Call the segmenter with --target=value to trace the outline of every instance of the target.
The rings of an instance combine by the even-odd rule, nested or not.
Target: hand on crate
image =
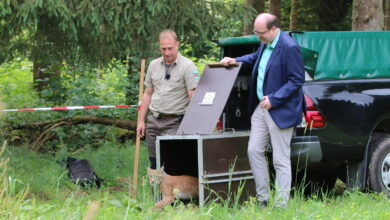
[[[219,62],[212,63],[208,63],[208,66],[211,67],[233,67],[237,66],[237,63],[235,59],[234,58],[226,57],[224,58]]]

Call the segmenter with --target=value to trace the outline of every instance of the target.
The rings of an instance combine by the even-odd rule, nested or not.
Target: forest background
[[[68,0],[2,0],[0,4],[0,39],[1,89],[2,99],[8,108],[27,108],[56,106],[121,105],[138,103],[138,85],[141,59],[150,60],[159,56],[157,40],[158,32],[169,27],[178,33],[181,44],[181,53],[195,61],[201,73],[206,62],[220,60],[217,42],[223,38],[251,34],[253,20],[256,14],[263,11],[268,11],[280,16],[282,30],[305,31],[385,30],[389,28],[389,0],[285,0],[210,1],[178,0],[161,1],[145,0],[117,0],[113,1],[93,0],[72,1]],[[132,138],[134,133],[136,110],[132,108],[126,109],[56,112],[28,112],[8,113],[3,121],[2,136],[12,144],[29,143],[34,150],[56,148],[60,144],[67,143],[76,148],[90,144],[95,145],[101,140],[113,135],[122,140]],[[98,125],[83,125],[87,123],[115,125],[117,128]]]
[[[251,34],[253,19],[260,12],[272,12],[280,17],[282,29],[288,31],[309,31],[390,30],[390,0],[238,0],[114,0],[110,1],[98,0],[0,0],[0,91],[4,107],[8,109],[59,106],[121,105],[138,103],[138,90],[140,66],[140,59],[151,60],[159,56],[157,38],[160,31],[169,27],[177,32],[181,43],[180,52],[194,61],[201,72],[207,62],[220,60],[220,51],[217,42],[224,38]],[[8,112],[2,115],[0,135],[1,143],[7,141],[6,150],[3,156],[11,157],[11,168],[2,174],[6,176],[7,191],[14,200],[14,195],[24,195],[22,202],[37,195],[39,199],[54,196],[52,188],[45,190],[42,181],[38,181],[25,170],[20,174],[21,170],[26,169],[31,165],[25,163],[18,168],[18,162],[30,157],[33,165],[39,157],[54,167],[52,162],[70,155],[89,157],[95,167],[116,166],[118,171],[105,170],[106,186],[117,187],[116,177],[132,175],[123,171],[125,164],[131,164],[131,156],[122,158],[116,154],[131,155],[135,128],[136,108],[118,108],[65,111]],[[46,180],[57,186],[64,184],[66,189],[71,188],[61,170],[53,171],[54,180]],[[147,166],[146,161],[141,161],[142,165]],[[107,161],[100,159],[107,156]]]

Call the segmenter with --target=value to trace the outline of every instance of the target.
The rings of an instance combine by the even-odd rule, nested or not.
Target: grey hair
[[[159,40],[166,38],[170,38],[169,37],[173,39],[177,42],[178,42],[177,34],[172,30],[168,29],[164,30],[160,33],[159,38]]]

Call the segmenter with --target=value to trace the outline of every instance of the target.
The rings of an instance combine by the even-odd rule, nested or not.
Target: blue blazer
[[[304,82],[304,66],[303,61],[298,44],[287,34],[281,31],[279,39],[273,51],[267,64],[266,70],[263,83],[263,92],[264,96],[268,96],[272,106],[269,112],[274,121],[280,129],[289,128],[298,125],[302,120],[302,113],[306,106],[303,95],[302,86]],[[253,68],[250,86],[249,101],[249,109],[251,116],[259,103],[259,99],[256,92],[257,86],[258,65],[265,45],[261,44],[259,48],[256,52],[236,58],[236,61],[243,62],[243,65],[249,65]]]

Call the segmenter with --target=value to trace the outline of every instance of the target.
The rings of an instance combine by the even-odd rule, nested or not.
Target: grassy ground
[[[240,206],[230,207],[225,203],[209,203],[202,210],[194,205],[186,206],[180,204],[168,207],[162,212],[150,211],[154,203],[151,197],[151,187],[147,184],[146,171],[147,164],[145,147],[141,147],[140,174],[138,192],[136,201],[130,197],[127,183],[133,172],[133,161],[134,147],[121,145],[116,143],[106,143],[98,148],[88,148],[73,154],[64,149],[60,149],[55,155],[34,153],[25,148],[8,146],[0,158],[3,162],[7,157],[11,160],[6,164],[0,162],[0,171],[7,170],[2,175],[0,181],[0,219],[82,219],[90,208],[90,213],[95,214],[97,219],[220,219],[390,219],[390,201],[385,195],[354,192],[345,192],[338,196],[331,196],[320,199],[315,196],[304,198],[298,194],[291,198],[289,205],[286,209],[265,208],[260,210],[253,201],[248,201]],[[81,189],[68,180],[66,170],[56,162],[66,156],[88,159],[95,169],[98,176],[104,179],[104,186],[99,189]]]

